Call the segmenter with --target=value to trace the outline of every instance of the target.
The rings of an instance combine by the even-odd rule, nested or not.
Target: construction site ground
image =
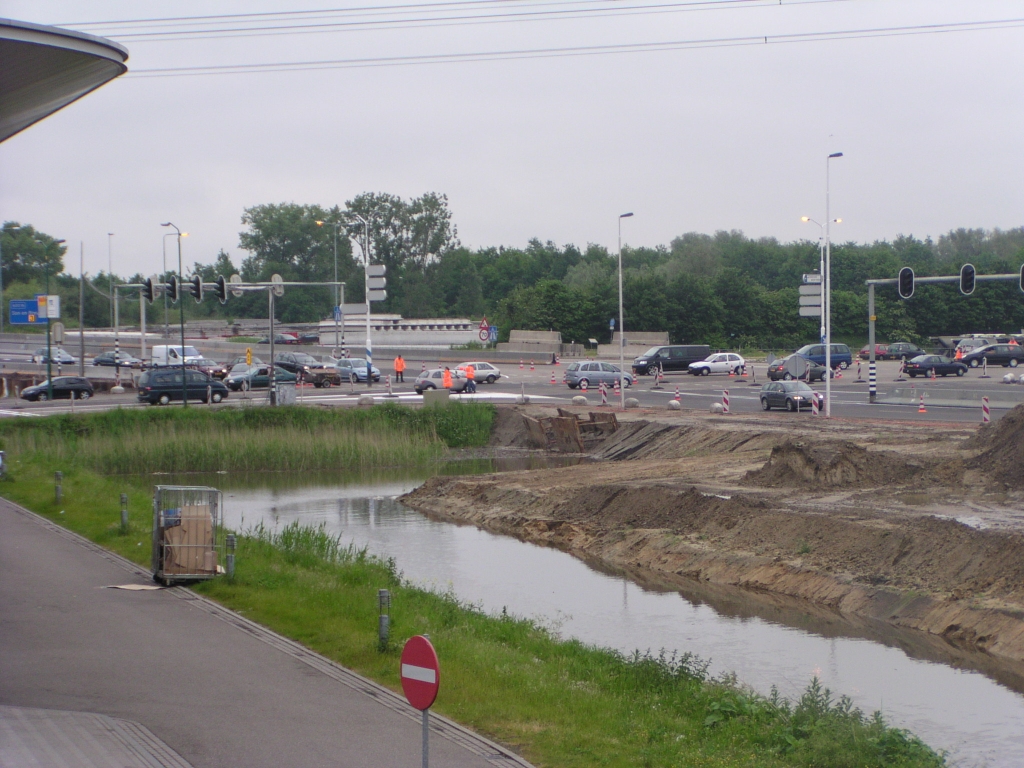
[[[795,419],[789,414],[719,416],[695,411],[619,413],[618,431],[588,446],[588,461],[574,466],[477,476],[436,476],[401,500],[426,514],[561,548],[585,559],[670,583],[720,585],[807,602],[808,608],[923,633],[951,649],[1007,665],[1019,680],[1024,663],[1024,407],[1017,407],[997,423],[981,427],[958,424]],[[555,416],[553,408],[500,408],[492,438],[495,449],[533,451],[526,418]],[[588,420],[587,408],[579,408],[579,419]]]

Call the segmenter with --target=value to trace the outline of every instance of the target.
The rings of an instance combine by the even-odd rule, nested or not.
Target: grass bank
[[[203,583],[196,590],[397,691],[400,687],[397,673],[400,647],[410,635],[429,633],[443,663],[445,681],[435,710],[507,744],[539,766],[699,766],[703,768],[795,766],[841,768],[944,765],[944,760],[906,732],[888,727],[879,717],[867,716],[813,684],[797,702],[745,693],[729,680],[708,680],[703,663],[691,657],[624,655],[560,639],[538,623],[505,614],[489,615],[451,595],[429,592],[404,583],[396,563],[377,559],[320,530],[294,526],[275,532],[257,528],[240,537],[235,578]],[[139,563],[147,563],[151,512],[150,487],[137,476],[104,477],[86,467],[65,468],[64,499],[59,505],[53,497],[53,469],[62,468],[35,454],[14,458],[8,479],[0,483],[0,493]],[[379,587],[392,590],[392,644],[382,653],[376,643],[376,595]],[[128,492],[132,517],[127,535],[119,533],[119,493]]]
[[[262,408],[175,408],[115,410],[98,413],[0,421],[0,444],[13,457],[34,457],[45,463],[59,464],[63,469],[86,468],[105,474],[140,474],[156,472],[240,471],[281,471],[304,472],[348,468],[418,464],[439,458],[450,448],[481,446],[488,441],[494,408],[486,404],[453,404],[439,408],[412,409],[389,404],[366,409],[321,409],[300,407]]]

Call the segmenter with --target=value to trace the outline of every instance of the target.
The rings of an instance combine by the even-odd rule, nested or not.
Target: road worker
[[[394,367],[396,382],[404,382],[404,372],[406,364],[400,353],[394,360]]]
[[[961,361],[963,357],[963,350],[959,345],[956,349],[955,356],[955,360],[957,361]]]
[[[466,365],[465,370],[467,381],[466,391],[469,393],[476,393],[475,374],[475,368],[471,363]]]
[[[452,378],[452,374],[450,369],[447,365],[444,370],[443,375],[442,384],[443,388],[450,390],[453,384]]]

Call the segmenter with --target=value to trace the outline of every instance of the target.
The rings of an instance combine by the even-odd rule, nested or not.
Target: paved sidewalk
[[[0,755],[14,756],[13,734],[32,720],[31,739],[19,741],[20,765],[91,765],[75,756],[74,743],[86,730],[119,738],[121,746],[135,751],[142,765],[182,766],[182,759],[196,768],[245,766],[251,768],[334,766],[341,768],[421,766],[421,716],[398,695],[183,588],[136,592],[104,587],[126,584],[153,584],[146,571],[10,503],[0,500],[0,706]],[[529,767],[522,759],[444,718],[431,716],[431,765],[453,768]],[[25,757],[45,741],[64,760]],[[67,713],[96,714],[101,718],[73,717]]]

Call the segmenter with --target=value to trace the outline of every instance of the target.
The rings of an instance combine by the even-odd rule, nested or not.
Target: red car
[[[884,360],[889,359],[889,344],[875,344],[875,356],[876,360]],[[862,360],[870,360],[870,345],[865,345],[860,351],[858,355]]]

